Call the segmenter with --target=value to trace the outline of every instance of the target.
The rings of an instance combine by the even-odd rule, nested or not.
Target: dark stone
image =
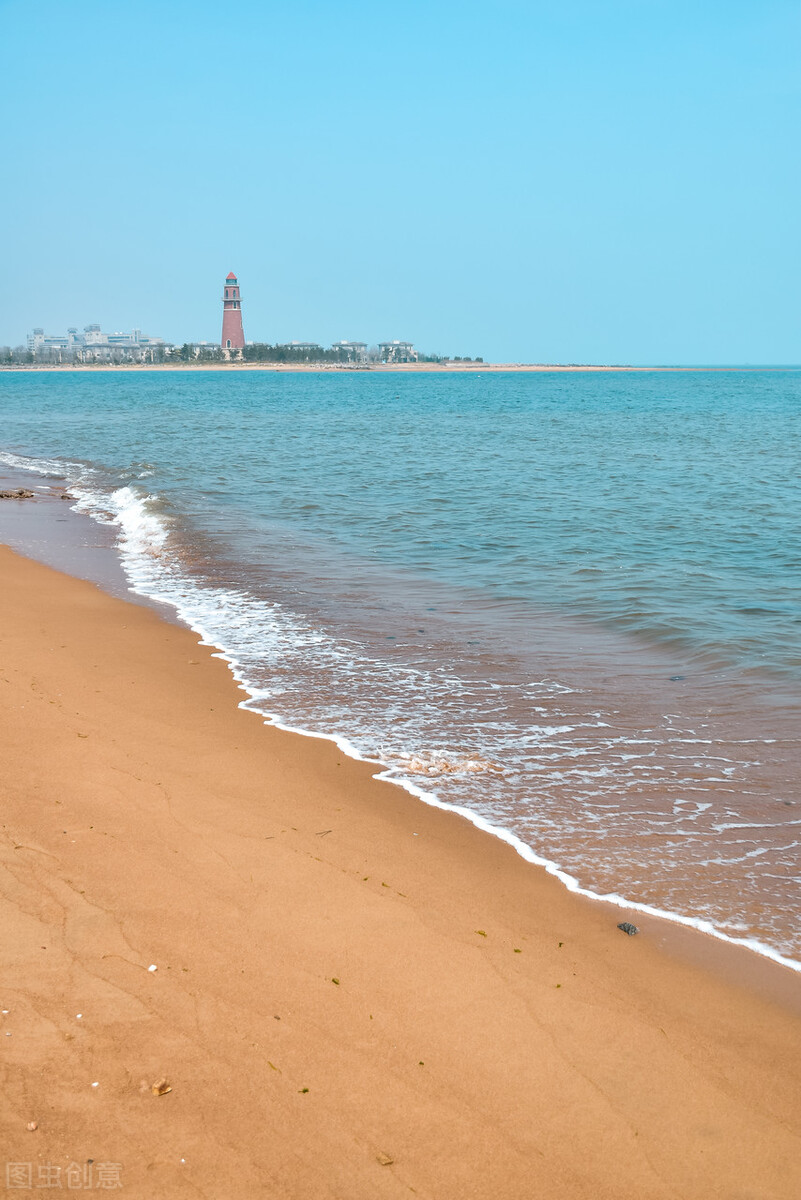
[[[638,927],[630,922],[622,922],[617,925],[617,928],[625,933],[629,936],[633,936],[639,932]]]

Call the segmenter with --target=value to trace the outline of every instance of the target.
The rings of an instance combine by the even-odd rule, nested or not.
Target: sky
[[[409,339],[424,351],[513,362],[676,363],[800,363],[799,279],[801,275],[801,6],[797,0],[432,0],[397,3],[246,0],[225,4],[195,0],[83,3],[66,0],[0,0],[0,111],[2,132],[0,344],[19,344],[34,325],[55,333],[96,321],[109,331],[137,328],[173,341],[220,339],[222,281],[230,269],[240,277],[246,338],[257,342]]]

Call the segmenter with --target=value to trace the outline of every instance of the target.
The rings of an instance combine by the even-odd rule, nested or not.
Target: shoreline
[[[745,1190],[790,1199],[801,1187],[795,1132],[801,1125],[797,1054],[801,1007],[796,977],[763,959],[646,916],[636,940],[621,935],[609,905],[583,899],[453,813],[430,807],[372,777],[376,766],[345,759],[329,741],[282,732],[238,706],[242,694],[215,650],[144,608],[2,549],[4,705],[9,735],[0,753],[9,794],[1,894],[11,937],[3,996],[11,1062],[2,1111],[10,1160],[105,1157],[124,1164],[129,1195],[222,1195],[233,1152],[239,1189],[254,1195],[371,1197],[407,1194],[517,1198],[532,1184],[565,1197],[699,1197]],[[168,1078],[174,1094],[156,1098],[139,1090],[139,1075]]]
[[[247,694],[240,707],[264,719],[266,725],[294,736],[328,741],[351,760],[376,768],[375,778],[398,788],[416,801],[454,815],[472,824],[476,830],[508,846],[528,865],[545,872],[570,893],[606,907],[629,920],[650,917],[671,927],[673,938],[701,936],[738,951],[747,951],[758,960],[751,970],[759,971],[759,963],[767,962],[796,975],[801,974],[801,962],[788,957],[768,943],[751,936],[738,937],[724,932],[710,920],[629,898],[618,891],[603,893],[591,889],[558,862],[545,857],[505,826],[492,823],[474,811],[444,799],[415,781],[399,777],[388,763],[364,757],[346,737],[288,723],[281,713],[265,708],[257,687],[249,680],[240,661],[202,627],[176,600],[162,596],[135,582],[114,537],[108,534],[94,547],[102,552],[90,571],[79,569],[75,558],[77,543],[63,549],[53,557],[51,505],[62,489],[47,482],[47,477],[30,467],[17,466],[11,476],[16,484],[32,471],[47,491],[37,497],[46,509],[38,515],[38,553],[28,553],[32,509],[25,504],[22,537],[18,532],[12,549],[43,564],[98,585],[103,591],[126,601],[143,604],[164,620],[174,623],[213,648],[215,655],[226,663],[237,688]],[[79,511],[70,504],[69,512],[78,529],[83,524],[100,535],[106,529],[88,509]],[[0,524],[0,546],[4,541],[3,528]],[[729,976],[737,978],[736,969]]]
[[[412,363],[360,365],[351,364],[317,363],[300,364],[230,362],[226,363],[168,363],[164,364],[136,363],[102,364],[0,364],[0,372],[76,372],[231,371],[243,371],[310,372],[391,373],[504,372],[547,372],[560,373],[591,372],[754,372],[800,370],[798,366],[717,366],[572,364]]]
[[[256,689],[247,679],[240,662],[214,641],[207,638],[202,628],[192,622],[179,606],[131,585],[131,594],[157,609],[168,609],[178,624],[200,639],[200,644],[209,646],[216,657],[225,662],[237,687],[246,694],[247,699],[240,702],[241,710],[253,713],[264,721],[265,726],[290,735],[329,743],[352,762],[368,765],[373,771],[373,779],[401,790],[419,803],[466,821],[479,833],[506,845],[526,864],[553,879],[570,894],[598,905],[628,921],[650,918],[673,929],[664,935],[665,945],[672,939],[675,949],[689,950],[680,934],[707,939],[738,952],[747,952],[757,960],[750,969],[743,965],[743,977],[758,975],[761,963],[769,963],[789,975],[801,976],[801,961],[787,957],[774,947],[753,937],[737,937],[721,931],[708,919],[689,916],[629,898],[617,892],[603,894],[592,890],[556,862],[543,856],[511,830],[491,822],[473,810],[442,799],[434,792],[395,774],[389,763],[363,756],[346,737],[289,724],[279,714],[264,707]],[[796,1000],[793,983],[786,979],[787,990],[780,984],[775,994]],[[733,980],[739,977],[733,959],[724,969]],[[690,956],[701,962],[704,955],[689,946]],[[800,985],[797,996],[801,1014],[801,989]]]

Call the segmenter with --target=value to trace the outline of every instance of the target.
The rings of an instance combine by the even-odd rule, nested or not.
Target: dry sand
[[[235,708],[240,696],[227,669],[192,634],[96,588],[0,549],[0,678],[2,815],[2,1124],[5,1161],[30,1165],[35,1191],[40,1169],[116,1163],[123,1194],[138,1197],[235,1197],[475,1200],[797,1199],[801,1192],[801,1029],[797,975],[692,933],[692,955],[663,948],[665,922],[642,920],[638,938],[617,932],[620,910],[582,900],[462,819],[427,807],[322,742],[264,727],[258,717]],[[149,1086],[164,1077],[172,1091],[155,1097]],[[740,967],[754,978],[735,982]]]
[[[454,363],[419,363],[355,365],[333,363],[182,362],[155,364],[148,363],[48,364],[17,364],[13,366],[1,366],[0,370],[48,372],[141,372],[164,371],[176,372],[197,371],[228,372],[251,371],[267,371],[312,373],[329,372],[403,372],[407,373],[469,371],[511,371],[515,372],[564,371],[651,370],[647,368],[597,366]],[[655,368],[672,370],[682,368]]]

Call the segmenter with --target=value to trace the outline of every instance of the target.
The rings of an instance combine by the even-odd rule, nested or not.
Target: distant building
[[[344,340],[333,343],[332,349],[340,352],[343,358],[349,362],[354,362],[363,363],[367,361],[367,343],[355,341]]]
[[[319,357],[322,353],[322,346],[318,343],[298,341],[294,341],[280,345],[279,348],[291,351],[307,357]]]
[[[237,278],[231,271],[225,279],[223,303],[224,305],[221,344],[224,350],[234,349],[241,350],[245,345],[242,317],[240,291]]]
[[[380,358],[383,363],[405,363],[418,361],[418,354],[412,343],[395,340],[393,341],[379,343]]]
[[[70,327],[65,335],[47,335],[41,327],[34,328],[27,338],[28,351],[41,356],[46,352],[56,352],[59,357],[73,357],[81,361],[152,361],[156,348],[162,349],[169,344],[162,338],[146,336],[137,328],[128,333],[118,332],[105,334],[99,324],[89,324],[80,334],[76,327]]]
[[[65,350],[69,348],[70,342],[68,335],[46,335],[43,328],[37,326],[32,332],[27,335],[27,344],[28,350],[35,353],[46,349]]]
[[[114,360],[133,361],[152,361],[157,348],[162,350],[168,345],[163,338],[143,335],[140,329],[135,329],[128,333],[117,331],[110,333],[104,333],[98,324],[86,326],[83,335],[77,335],[79,340],[75,345],[76,356],[83,361],[110,361]]]

